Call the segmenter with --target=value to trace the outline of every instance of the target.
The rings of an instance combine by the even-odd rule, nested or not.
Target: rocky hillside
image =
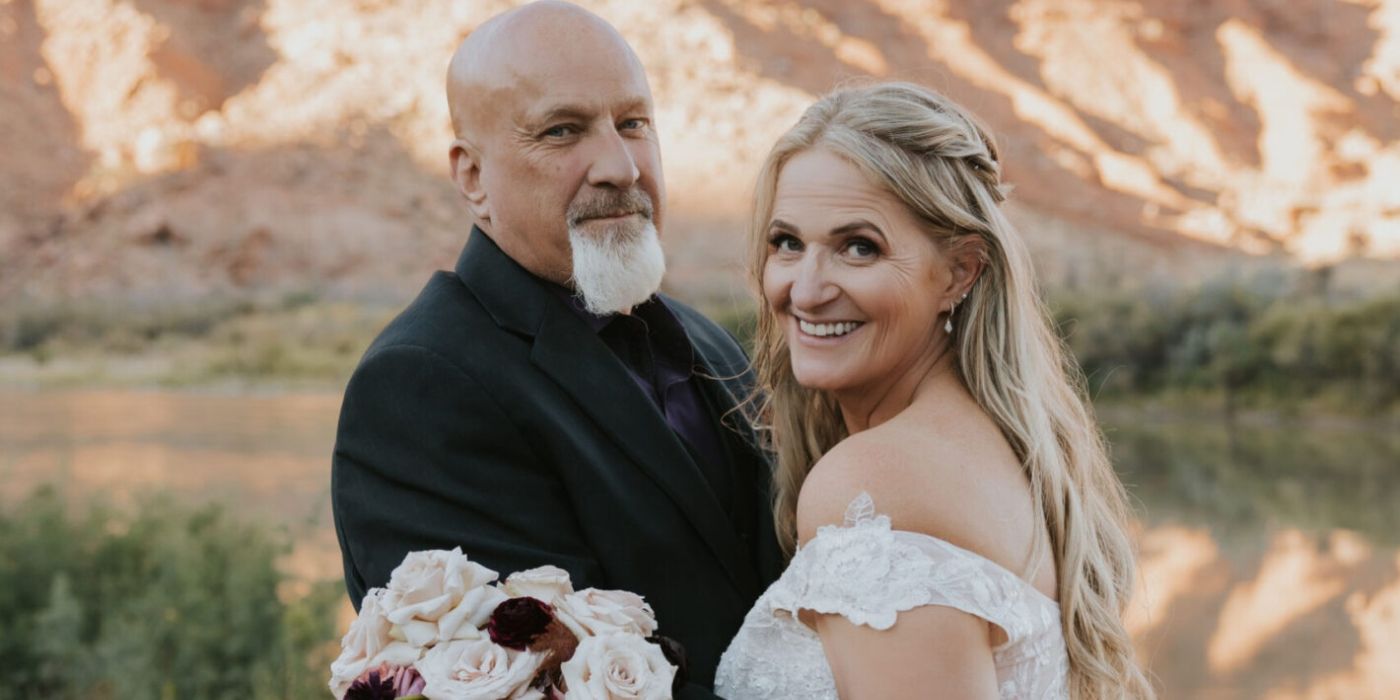
[[[659,110],[671,202],[671,287],[692,297],[723,296],[737,289],[749,179],[767,147],[814,97],[840,81],[866,76],[915,80],[941,89],[973,108],[999,133],[1014,191],[1013,213],[1038,251],[1046,274],[1059,281],[1193,274],[1199,264],[1257,256],[1313,264],[1349,258],[1400,259],[1400,1],[1387,0],[598,0],[584,3],[622,29],[648,67]],[[0,301],[87,298],[176,299],[266,290],[292,290],[399,299],[415,290],[430,270],[450,265],[466,234],[465,215],[445,177],[448,128],[441,80],[452,49],[475,25],[513,3],[479,0],[0,0]]]

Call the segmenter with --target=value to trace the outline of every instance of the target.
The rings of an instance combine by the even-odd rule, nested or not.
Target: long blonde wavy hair
[[[1134,552],[1125,527],[1130,513],[1125,492],[1108,459],[1106,447],[1084,393],[1082,375],[1052,329],[1036,287],[1030,258],[1020,237],[999,206],[1004,197],[997,149],[988,133],[958,105],[926,88],[906,83],[883,83],[839,90],[820,99],[776,144],[759,172],[751,230],[751,279],[760,291],[768,250],[767,234],[779,173],[793,155],[821,145],[845,157],[903,202],[921,220],[928,235],[945,250],[976,237],[984,254],[982,273],[952,319],[958,373],[978,404],[994,420],[1022,463],[1030,484],[1037,515],[1046,525],[1057,576],[1062,625],[1069,654],[1072,698],[1153,698],[1153,689],[1138,666],[1121,617],[1134,583]],[[797,495],[812,466],[847,434],[839,408],[829,394],[801,387],[794,378],[782,329],[767,304],[760,304],[754,360],[757,376],[756,423],[775,457],[774,514],[779,540],[790,555],[795,548]]]

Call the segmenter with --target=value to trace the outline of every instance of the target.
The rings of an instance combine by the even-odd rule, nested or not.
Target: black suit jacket
[[[656,611],[662,634],[676,638],[688,648],[691,681],[709,688],[718,659],[757,596],[780,572],[783,562],[774,536],[768,497],[769,467],[736,413],[721,431],[736,479],[751,486],[730,519],[684,446],[603,341],[541,281],[523,269],[480,230],[474,230],[453,273],[437,272],[416,299],[384,330],[367,351],[346,389],[333,459],[332,500],[348,591],[357,608],[367,588],[383,586],[408,551],[459,546],[471,559],[505,574],[548,563],[569,571],[576,587],[619,588],[642,594]],[[662,297],[684,326],[694,348],[708,404],[726,412],[748,393],[751,379],[746,356],[729,334],[687,306]],[[739,519],[752,531],[740,533]]]

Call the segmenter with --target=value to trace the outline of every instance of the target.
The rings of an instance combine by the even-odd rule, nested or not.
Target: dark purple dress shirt
[[[597,316],[587,311],[578,297],[562,287],[554,287],[572,311],[578,314],[622,362],[635,383],[660,411],[668,424],[695,461],[721,506],[733,517],[734,477],[716,418],[716,410],[709,404],[695,374],[696,362],[692,345],[681,323],[659,297],[654,296],[635,308],[630,315],[616,314]]]

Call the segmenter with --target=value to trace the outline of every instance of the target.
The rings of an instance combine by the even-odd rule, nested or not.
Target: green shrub
[[[1165,294],[1151,290],[1054,297],[1051,304],[1058,327],[1088,378],[1093,395],[1151,394],[1166,391],[1212,391],[1263,399],[1297,399],[1328,393],[1354,397],[1359,408],[1378,408],[1400,402],[1400,294],[1364,300],[1329,301],[1317,296],[1252,288],[1242,283],[1223,283],[1189,291]]]
[[[333,651],[325,642],[335,637],[335,613],[343,592],[338,581],[312,586],[311,592],[287,604],[277,594],[284,581],[275,564],[287,548],[284,537],[265,527],[234,522],[217,507],[185,508],[166,498],[150,498],[133,516],[123,517],[98,504],[80,514],[70,513],[62,497],[53,489],[43,489],[0,516],[0,655],[11,669],[0,689],[0,698],[300,698],[324,696],[326,671]]]

